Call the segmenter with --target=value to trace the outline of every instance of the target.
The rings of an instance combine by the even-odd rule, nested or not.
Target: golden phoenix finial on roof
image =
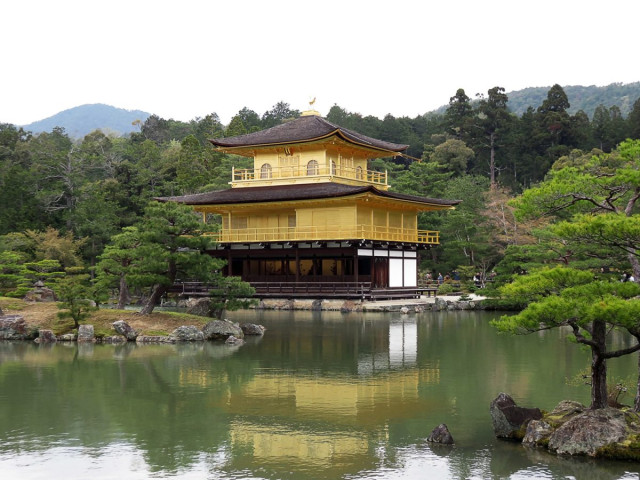
[[[313,105],[316,101],[316,97],[313,97],[313,99],[309,101],[309,105],[312,106],[313,106]]]

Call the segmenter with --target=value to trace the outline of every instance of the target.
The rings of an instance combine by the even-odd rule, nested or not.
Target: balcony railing
[[[228,229],[218,232],[205,233],[205,235],[211,236],[219,243],[273,242],[292,241],[319,241],[352,240],[356,239],[413,243],[435,245],[439,244],[439,232],[435,231],[395,228],[391,227],[362,225],[353,227],[345,226],[307,227],[290,227]]]
[[[368,170],[357,167],[333,166],[329,167],[320,165],[312,166],[302,165],[304,166],[293,166],[275,167],[255,169],[233,169],[232,174],[232,183],[260,181],[279,179],[295,179],[303,177],[307,178],[322,177],[330,177],[341,178],[383,185],[387,185],[387,171],[383,172]]]

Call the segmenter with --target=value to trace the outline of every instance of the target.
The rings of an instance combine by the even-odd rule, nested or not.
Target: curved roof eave
[[[210,139],[211,143],[219,149],[230,151],[281,145],[290,145],[318,141],[335,135],[347,142],[366,148],[381,152],[397,155],[407,149],[408,145],[394,143],[376,139],[336,125],[318,116],[304,116],[268,129],[233,137]]]
[[[369,194],[383,198],[444,209],[453,208],[461,202],[460,200],[447,200],[423,197],[380,190],[372,186],[353,186],[326,182],[328,183],[248,187],[240,189],[231,189],[174,197],[159,197],[155,199],[162,202],[173,201],[190,205],[233,205],[255,203],[290,202],[330,198],[349,197],[364,194]]]

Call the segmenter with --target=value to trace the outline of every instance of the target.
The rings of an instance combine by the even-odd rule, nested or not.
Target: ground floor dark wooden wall
[[[376,289],[399,289],[403,290],[417,288],[418,247],[413,245],[336,242],[320,244],[275,244],[219,245],[211,254],[228,262],[223,274],[230,276],[237,276],[250,283],[260,286],[267,284],[283,284],[290,290],[295,291],[295,285],[300,285],[305,294],[316,284],[318,288],[327,289],[334,285],[341,291],[349,290],[350,285],[360,293],[363,288]],[[414,291],[408,296],[416,296]]]

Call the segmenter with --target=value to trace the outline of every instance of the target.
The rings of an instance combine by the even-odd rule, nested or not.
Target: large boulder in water
[[[0,340],[24,340],[28,338],[29,334],[27,330],[27,325],[23,317],[19,315],[8,315],[0,318]]]
[[[244,334],[239,325],[228,320],[213,320],[205,325],[203,329],[204,339],[207,340],[226,340],[228,337],[233,336],[240,339],[244,338]]]
[[[204,340],[204,336],[203,332],[194,326],[180,326],[173,331],[169,336],[170,339],[173,339],[177,342],[187,342],[202,341]]]
[[[501,393],[492,402],[490,406],[490,412],[496,437],[508,439],[520,440],[524,437],[527,424],[532,420],[540,420],[542,417],[542,412],[537,408],[530,408],[518,407],[512,397],[505,393]]]
[[[601,448],[620,442],[626,438],[629,432],[628,425],[627,419],[626,415],[634,415],[614,408],[603,408],[605,409],[587,410],[577,415],[559,427],[549,436],[548,449],[559,454],[582,455],[595,456]],[[639,421],[636,414],[635,422]]]
[[[264,335],[265,330],[266,330],[264,326],[257,324],[248,323],[244,323],[239,325],[245,335],[257,335],[259,336]]]
[[[38,337],[34,341],[37,343],[43,344],[48,343],[55,343],[57,342],[57,338],[53,331],[48,329],[42,329],[38,331]]]
[[[579,402],[569,400],[563,400],[550,412],[543,416],[542,420],[531,420],[527,426],[525,435],[522,441],[524,445],[548,447],[549,438],[557,428],[588,409]]]
[[[84,324],[79,326],[78,330],[77,343],[90,343],[95,342],[94,325],[89,325]]]
[[[435,443],[450,445],[454,444],[453,438],[446,425],[447,424],[441,424],[433,430],[427,439],[428,442]]]

